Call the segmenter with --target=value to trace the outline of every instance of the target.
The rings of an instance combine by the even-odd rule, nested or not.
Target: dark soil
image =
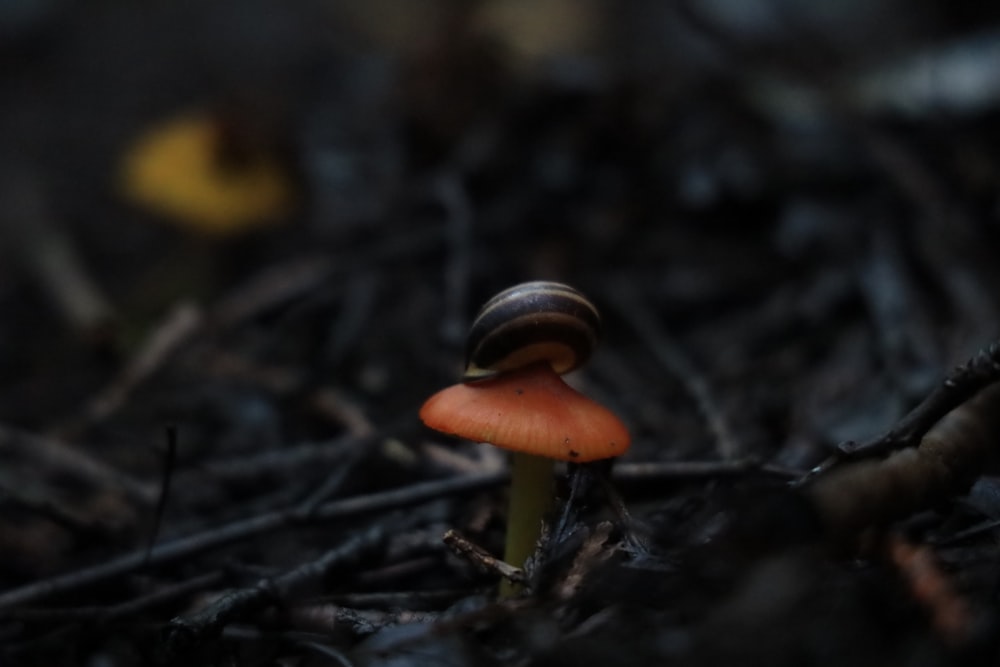
[[[465,0],[283,3],[276,0],[123,3],[22,0],[0,12],[0,665],[716,665],[987,665],[1000,659],[1000,478],[989,476],[1000,431],[1000,353],[990,345],[1000,332],[1000,92],[998,11],[969,11],[941,1],[851,3]],[[529,593],[500,603],[495,599],[506,512],[504,453],[430,432],[416,418],[423,399],[461,376],[465,330],[480,304],[501,288],[533,278],[570,282],[602,310],[605,340],[575,383],[630,425],[633,447],[620,461],[560,468],[558,509],[527,574]],[[149,127],[191,109],[226,120],[238,149],[265,152],[295,181],[296,203],[278,223],[223,236],[202,233],[125,199],[116,184],[122,153]]]

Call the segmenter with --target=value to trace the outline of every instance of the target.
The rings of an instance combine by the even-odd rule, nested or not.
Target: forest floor
[[[993,477],[1000,323],[1000,97],[997,16],[967,15],[933,2],[820,3],[568,2],[280,2],[215,0],[189,3],[25,2],[0,13],[0,585],[0,665],[661,665],[987,665],[1000,658],[1000,477]],[[572,382],[620,416],[632,433],[631,450],[612,463],[558,467],[557,505],[519,598],[496,599],[506,518],[507,455],[487,445],[450,439],[423,426],[416,415],[424,399],[461,376],[467,326],[484,300],[512,284],[536,278],[570,283],[602,311],[604,340]]]

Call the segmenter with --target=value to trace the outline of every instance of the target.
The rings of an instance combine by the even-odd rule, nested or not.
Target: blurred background
[[[924,391],[922,373],[959,359],[997,330],[992,244],[996,231],[996,66],[1000,53],[992,10],[931,2],[641,2],[484,0],[480,2],[158,2],[144,3],[19,0],[0,8],[0,200],[0,419],[36,429],[64,419],[112,377],[180,303],[212,311],[251,280],[291,283],[272,308],[297,307],[293,320],[252,345],[289,348],[299,369],[379,396],[378,405],[398,410],[459,362],[464,325],[484,297],[515,280],[539,277],[576,281],[599,299],[622,290],[646,293],[643,309],[709,352],[710,363],[767,333],[719,323],[721,313],[740,309],[766,329],[753,307],[815,290],[796,319],[841,313],[823,299],[872,309],[890,347],[908,393]],[[411,396],[390,385],[420,383]]]

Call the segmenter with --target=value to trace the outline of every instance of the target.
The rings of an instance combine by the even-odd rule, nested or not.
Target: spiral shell
[[[500,292],[484,304],[473,322],[467,339],[465,381],[476,380],[544,361],[549,363],[556,372],[562,374],[578,368],[590,357],[600,337],[601,327],[600,315],[593,303],[579,291],[565,284],[546,281],[536,281],[519,284]]]

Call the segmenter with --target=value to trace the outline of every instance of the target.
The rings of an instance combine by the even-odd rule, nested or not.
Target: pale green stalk
[[[541,532],[543,519],[552,510],[554,491],[553,484],[554,460],[525,453],[514,453],[512,457],[511,483],[506,542],[504,560],[511,565],[521,568],[534,551]],[[521,587],[504,580],[500,584],[500,598],[508,597],[520,591]]]

